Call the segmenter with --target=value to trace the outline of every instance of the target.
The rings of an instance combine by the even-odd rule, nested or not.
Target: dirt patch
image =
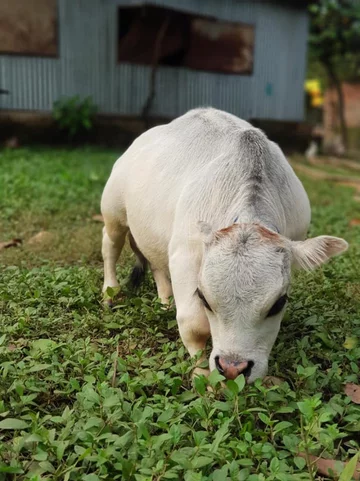
[[[292,161],[291,164],[295,170],[304,174],[313,179],[318,180],[324,180],[341,183],[340,182],[348,184],[353,184],[360,188],[360,177],[358,181],[352,177],[343,175],[333,174],[320,170],[312,168],[300,163]]]
[[[358,171],[360,171],[360,162],[353,161],[349,159],[347,159],[336,157],[328,156],[320,157],[315,156],[307,158],[307,159],[310,164],[316,166],[329,166],[339,168],[343,168]]]
[[[318,457],[308,454],[303,453],[299,453],[299,456],[307,460],[311,465],[315,467],[318,473],[327,477],[333,478],[337,478],[344,469],[350,462],[346,462],[346,463],[332,459],[327,459]],[[351,479],[358,480],[360,479],[360,462],[355,467],[355,471]],[[349,477],[345,479],[350,479]]]
[[[360,404],[360,385],[357,385],[353,383],[349,383],[345,385],[344,393],[356,404]]]
[[[341,186],[350,187],[355,189],[355,194],[353,198],[355,201],[360,202],[360,178],[349,177],[344,175],[333,174],[317,169],[312,168],[298,162],[291,161],[291,164],[295,171],[303,174],[312,179],[319,180],[324,180],[330,182],[334,182]]]
[[[351,227],[355,226],[359,226],[360,224],[360,219],[356,218],[352,219],[351,219],[349,223],[350,228]]]
[[[344,180],[346,181],[338,181],[339,185],[340,185],[353,188],[357,190],[360,194],[360,181],[348,180]]]

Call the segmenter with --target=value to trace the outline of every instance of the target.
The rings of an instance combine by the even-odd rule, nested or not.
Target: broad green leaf
[[[216,469],[213,474],[213,481],[227,481],[228,470],[228,466],[224,465],[221,469]]]
[[[48,453],[42,450],[38,450],[38,452],[32,456],[37,461],[46,461],[48,457]]]
[[[172,410],[171,408],[166,410],[158,417],[157,421],[159,422],[163,422],[165,423],[170,420],[173,416],[175,412],[173,408]]]
[[[297,456],[294,458],[294,462],[297,467],[299,470],[303,470],[306,465],[306,460],[304,458]]]
[[[222,425],[219,429],[215,434],[214,440],[211,447],[211,452],[216,453],[221,442],[222,442],[230,436],[229,429],[230,422],[234,419],[232,418],[222,424]]]
[[[345,467],[341,474],[339,478],[339,481],[351,481],[357,467],[357,463],[359,459],[360,453],[357,453],[348,463]]]
[[[16,467],[7,465],[8,464],[0,463],[0,473],[16,474],[20,474],[24,472],[20,466]]]
[[[204,395],[206,391],[206,378],[203,376],[198,376],[196,374],[193,380],[196,391],[201,395]]]
[[[249,458],[241,458],[243,459],[239,459],[238,463],[240,464],[238,465],[245,466],[253,466],[254,464],[253,460]]]
[[[54,341],[50,339],[38,339],[34,341],[33,341],[31,346],[32,346],[30,353],[32,355],[34,355],[51,351],[57,347],[57,343]]]
[[[30,373],[37,372],[50,369],[52,368],[52,365],[50,364],[36,364],[36,365],[32,367],[27,371]]]
[[[316,332],[315,335],[318,338],[322,341],[325,346],[329,348],[333,348],[335,346],[334,342],[330,339],[327,333],[323,332]]]
[[[193,467],[197,469],[200,468],[201,468],[210,464],[214,461],[214,459],[209,457],[203,456],[199,456],[201,457],[194,458],[192,461]]]
[[[239,388],[237,383],[233,380],[228,380],[226,383],[226,387],[235,395],[237,395],[239,392]]]
[[[282,422],[277,423],[274,428],[274,433],[278,433],[279,432],[290,427],[292,427],[292,423],[286,421],[282,421]]]
[[[270,470],[273,474],[278,472],[280,467],[280,464],[279,459],[274,457],[271,461],[270,466]]]
[[[258,415],[261,421],[265,424],[269,426],[273,423],[272,422],[269,417],[265,415],[266,414],[260,412]]]
[[[173,462],[180,465],[181,466],[186,469],[192,469],[192,464],[188,455],[185,453],[181,451],[174,451],[170,458]]]
[[[7,418],[2,421],[0,421],[0,431],[1,429],[8,430],[20,430],[28,428],[28,424],[25,421],[13,418]]]
[[[59,460],[60,461],[63,457],[65,450],[68,446],[69,445],[69,441],[58,441],[57,444],[56,450],[56,454],[57,460]]]
[[[185,474],[184,481],[201,481],[203,477],[202,476],[201,472],[187,471]],[[179,479],[179,475],[177,475],[177,479]]]
[[[220,374],[218,370],[217,371],[216,369],[212,371],[208,377],[208,380],[211,386],[215,387],[217,384],[225,380],[225,377]]]
[[[97,417],[90,417],[85,424],[83,429],[88,432],[91,428],[96,427],[98,428],[104,424],[104,422],[101,418]]]
[[[81,479],[83,481],[101,481],[101,478],[95,474],[86,474],[88,475],[83,475]]]
[[[54,467],[51,463],[47,461],[42,461],[44,462],[40,462],[39,465],[43,473],[50,472],[50,473],[54,473],[55,471]]]
[[[238,390],[239,393],[242,392],[246,384],[246,380],[244,376],[244,375],[240,374],[242,375],[238,376],[235,380],[235,383],[238,385],[239,391]]]
[[[310,419],[313,415],[314,410],[309,400],[302,402],[298,402],[297,404],[300,411],[305,417]]]
[[[118,395],[112,395],[108,397],[107,397],[104,402],[103,405],[104,407],[109,408],[118,405],[120,405],[120,399]]]

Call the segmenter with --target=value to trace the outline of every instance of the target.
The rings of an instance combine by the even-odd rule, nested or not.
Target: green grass
[[[360,216],[360,205],[354,201],[352,190],[326,183],[303,179],[313,204],[311,235],[328,234],[343,236],[352,244],[349,252],[314,273],[299,273],[294,280],[290,305],[271,358],[270,374],[286,379],[280,386],[266,388],[259,382],[246,387],[242,376],[221,388],[215,372],[208,381],[201,378],[193,389],[190,379],[191,363],[178,337],[174,312],[161,310],[151,279],[136,296],[128,295],[112,314],[101,307],[102,270],[100,253],[101,225],[90,220],[98,212],[100,195],[117,153],[89,150],[62,151],[48,150],[20,150],[0,153],[0,241],[15,237],[23,237],[24,247],[0,251],[0,480],[127,480],[144,481],[175,480],[196,481],[250,480],[321,480],[303,458],[296,456],[300,452],[344,460],[351,459],[360,447],[360,408],[343,394],[345,382],[359,383],[360,329],[360,227],[348,228],[349,219]],[[55,239],[49,244],[30,245],[26,241],[42,229],[52,232]],[[119,277],[125,278],[131,266],[131,256],[128,252],[120,262]],[[213,385],[213,393],[206,390],[206,383]]]

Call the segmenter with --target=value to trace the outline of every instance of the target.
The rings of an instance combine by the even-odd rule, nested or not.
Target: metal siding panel
[[[307,13],[272,4],[257,4],[258,12],[258,17],[255,56],[255,68],[253,117],[261,119],[286,120],[303,120],[303,81],[305,73],[306,44],[307,36]],[[267,95],[267,84],[272,84],[272,95]]]
[[[301,119],[303,114],[303,84],[306,56],[307,16],[305,11],[257,1],[219,0],[182,0],[175,4],[177,9],[226,20],[255,24],[255,40],[254,71],[252,76],[227,75],[182,69],[161,67],[157,76],[157,92],[152,111],[153,115],[174,117],[198,105],[213,105],[245,118],[267,118],[289,120]],[[61,96],[69,96],[77,94],[81,96],[91,95],[101,112],[131,115],[139,115],[147,98],[149,87],[150,67],[116,63],[117,11],[119,5],[140,4],[133,0],[59,0],[59,59],[9,56],[0,56],[0,71],[1,87],[11,89],[11,96],[1,96],[0,101],[1,108],[51,110],[53,102]],[[148,3],[174,8],[174,0],[152,0]],[[272,96],[265,94],[268,81],[273,84]]]
[[[57,98],[58,61],[55,59],[38,59],[27,57],[4,56],[0,58],[2,75],[1,84],[3,88],[10,90],[10,96],[2,96],[1,103],[2,108],[6,109],[37,110],[51,110],[52,104]]]

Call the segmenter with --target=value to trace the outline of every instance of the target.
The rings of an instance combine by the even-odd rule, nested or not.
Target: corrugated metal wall
[[[58,59],[0,55],[0,87],[11,90],[11,96],[0,96],[0,108],[50,111],[55,100],[62,96],[81,95],[91,95],[101,112],[128,115],[139,115],[148,95],[150,67],[125,64],[119,65],[116,61],[117,11],[118,5],[134,5],[144,3],[156,4],[228,20],[255,24],[255,44],[254,69],[252,76],[227,75],[167,67],[160,68],[157,77],[157,95],[152,110],[152,115],[174,117],[196,106],[209,105],[226,110],[244,118],[287,120],[301,120],[303,116],[303,84],[305,72],[308,19],[305,10],[255,0],[152,0],[148,2],[132,0],[58,0],[59,16],[59,42],[60,54]]]

